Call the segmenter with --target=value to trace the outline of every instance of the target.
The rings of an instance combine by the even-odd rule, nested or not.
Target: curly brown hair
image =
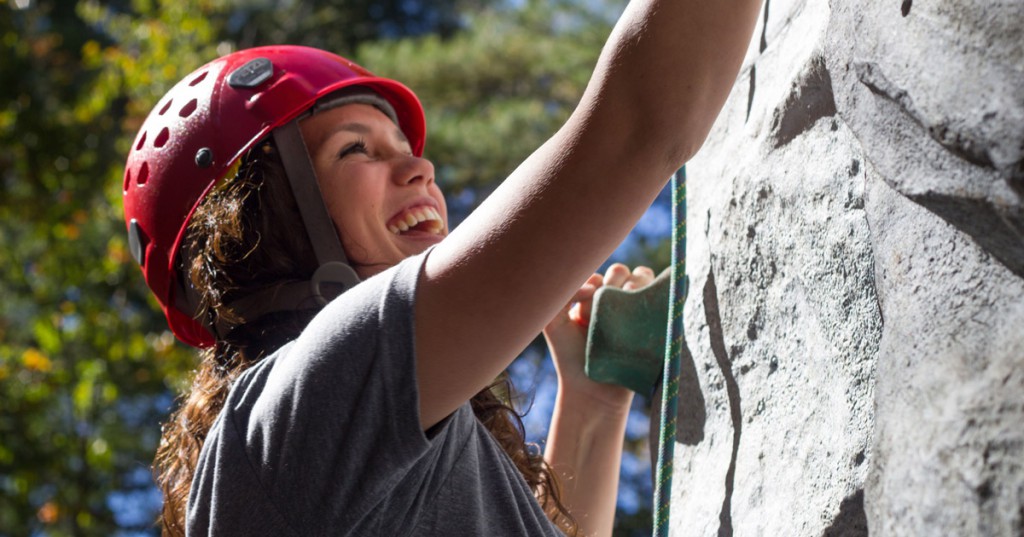
[[[164,426],[154,465],[155,478],[163,494],[163,507],[159,522],[164,536],[184,536],[187,499],[198,459],[208,432],[222,408],[233,382],[241,373],[299,334],[316,313],[316,309],[277,313],[243,324],[239,315],[229,307],[233,301],[257,291],[291,282],[310,279],[317,265],[309,239],[294,233],[303,224],[276,151],[270,141],[256,146],[244,160],[236,175],[207,195],[190,220],[183,244],[181,274],[188,279],[199,294],[201,316],[230,328],[218,338],[215,346],[200,352],[200,363],[189,390]],[[471,399],[472,410],[517,466],[551,520],[569,536],[578,532],[577,523],[560,500],[558,481],[535,445],[527,444],[520,414],[514,408],[515,393],[506,373]]]

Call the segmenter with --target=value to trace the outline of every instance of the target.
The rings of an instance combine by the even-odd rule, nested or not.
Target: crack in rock
[[[764,0],[764,6],[763,25],[759,45],[759,52],[762,53],[766,50],[767,46],[766,33],[767,35],[767,25],[769,13],[770,5],[770,0]]]
[[[750,71],[747,106],[746,111],[745,122],[749,120],[750,114],[752,108],[753,100],[756,88],[756,65],[752,65]]]
[[[725,485],[725,494],[719,518],[720,522],[718,537],[732,537],[733,529],[731,509],[734,490],[737,459],[742,427],[742,411],[738,384],[731,368],[732,364],[727,352],[723,332],[713,268],[710,269],[703,291],[706,318],[709,328],[711,348],[722,373],[729,401],[730,412],[733,429],[733,438],[730,464],[726,474]]]
[[[677,422],[676,437],[677,442],[685,445],[696,446],[703,440],[706,421],[706,403],[699,382],[696,367],[691,353],[685,341],[685,334],[681,347],[678,396],[679,409],[684,410]]]
[[[756,88],[756,65],[752,65],[750,72],[747,107],[746,111],[745,122],[749,119],[752,108],[753,100]],[[764,5],[764,12],[762,31],[759,46],[759,53],[763,53],[767,47],[767,42],[766,38],[768,17],[770,4],[770,0],[765,0]]]

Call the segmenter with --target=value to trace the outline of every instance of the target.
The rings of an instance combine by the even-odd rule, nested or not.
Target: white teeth
[[[389,231],[397,235],[402,233],[424,222],[429,222],[432,224],[425,229],[439,235],[443,232],[443,221],[438,211],[432,207],[416,207],[397,217],[388,227]]]

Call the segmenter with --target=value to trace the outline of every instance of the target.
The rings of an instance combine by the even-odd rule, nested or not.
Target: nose
[[[431,161],[425,158],[411,155],[407,155],[402,158],[401,164],[396,167],[393,175],[395,183],[401,186],[417,183],[422,183],[427,186],[434,182],[434,176],[435,172],[434,167]]]

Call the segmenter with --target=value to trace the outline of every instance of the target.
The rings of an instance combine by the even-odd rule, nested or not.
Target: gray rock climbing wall
[[[674,535],[709,536],[1024,535],[1024,3],[1019,0],[950,0],[847,3],[798,0],[768,0],[741,75],[705,146],[688,166],[688,268],[691,289],[685,308],[686,355],[682,371],[671,525]]]

